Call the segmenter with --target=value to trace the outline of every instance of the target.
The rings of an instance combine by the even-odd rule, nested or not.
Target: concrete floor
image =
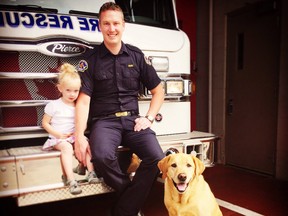
[[[215,196],[220,204],[220,207],[224,216],[251,215],[282,216],[286,216],[288,211],[288,204],[287,200],[288,190],[288,182],[277,181],[270,177],[259,175],[234,168],[221,165],[216,165],[215,167],[207,168],[204,172],[204,177],[209,184]],[[0,198],[0,211],[2,216],[79,216],[83,215],[100,216],[108,216],[115,198],[114,193],[109,193],[100,195],[74,199],[52,203],[21,207],[17,207],[15,200],[12,198]],[[163,202],[164,196],[164,186],[161,182],[156,182],[146,203],[143,209],[145,216],[169,216]]]

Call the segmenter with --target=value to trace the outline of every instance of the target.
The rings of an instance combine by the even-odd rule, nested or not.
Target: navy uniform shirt
[[[144,55],[140,49],[122,42],[122,46],[118,55],[114,55],[105,47],[104,43],[94,46],[94,49],[85,53],[84,60],[81,60],[78,67],[78,71],[80,72],[82,81],[82,86],[80,91],[91,97],[90,110],[90,117],[103,116],[121,111],[133,111],[139,114],[138,103],[138,96],[141,85],[140,82],[149,90],[155,88],[161,81],[154,68],[145,61]]]

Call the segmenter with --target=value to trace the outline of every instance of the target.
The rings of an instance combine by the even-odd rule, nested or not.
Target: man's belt
[[[123,117],[135,115],[138,114],[134,111],[121,111],[123,112],[118,112],[110,114],[99,116],[94,117],[91,119],[95,120],[107,117]]]
[[[132,112],[128,111],[124,111],[122,112],[118,112],[111,114],[107,115],[107,117],[120,117],[131,116],[132,114]]]

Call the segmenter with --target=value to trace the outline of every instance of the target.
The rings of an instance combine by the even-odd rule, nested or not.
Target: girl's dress
[[[75,129],[75,107],[69,106],[63,102],[61,98],[57,99],[50,102],[45,106],[44,112],[48,115],[51,116],[51,121],[50,123],[53,128],[58,131],[64,133],[73,133]],[[71,136],[65,139],[58,139],[50,134],[49,133],[49,137],[46,141],[43,146],[43,150],[49,150],[53,149],[54,146],[58,144],[64,140],[72,144],[73,144],[75,140],[75,136]]]

